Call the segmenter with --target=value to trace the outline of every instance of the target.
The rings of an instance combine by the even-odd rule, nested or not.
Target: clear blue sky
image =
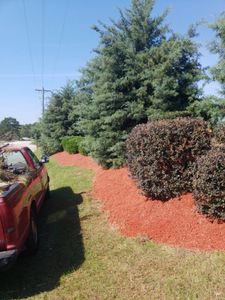
[[[118,15],[118,8],[124,8],[130,5],[130,0],[4,0],[0,0],[0,37],[1,41],[0,54],[0,121],[5,117],[15,117],[21,124],[36,122],[41,115],[41,98],[34,88],[41,88],[43,83],[45,88],[54,90],[64,86],[67,81],[79,78],[79,71],[93,55],[93,49],[98,45],[98,36],[90,27],[99,20],[107,23],[110,17],[116,19]],[[225,8],[225,0],[156,0],[154,15],[161,14],[166,7],[170,9],[167,21],[176,32],[185,33],[190,24],[203,19],[213,22],[216,18]],[[201,62],[203,66],[216,64],[216,57],[210,54],[206,49],[206,45],[213,37],[213,32],[206,28],[199,28],[200,35],[197,40],[203,45]],[[216,94],[217,84],[210,84],[205,89],[206,94]]]

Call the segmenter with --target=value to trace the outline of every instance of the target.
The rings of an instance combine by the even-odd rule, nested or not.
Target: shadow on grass
[[[0,299],[20,299],[36,295],[42,292],[46,292],[56,288],[59,284],[60,278],[63,274],[67,274],[79,268],[85,259],[83,243],[81,232],[78,206],[83,200],[81,194],[74,194],[70,187],[65,187],[51,191],[51,198],[48,199],[39,215],[40,243],[40,248],[36,255],[32,257],[26,257],[21,255],[13,268],[6,272],[0,274]]]

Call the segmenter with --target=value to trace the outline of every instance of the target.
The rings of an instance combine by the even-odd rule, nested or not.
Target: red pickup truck
[[[34,254],[38,247],[39,240],[38,236],[37,215],[45,198],[49,192],[49,179],[46,168],[43,163],[39,161],[32,151],[26,147],[18,148],[8,146],[0,148],[0,270],[6,269],[14,263],[19,253],[26,248],[27,253]]]

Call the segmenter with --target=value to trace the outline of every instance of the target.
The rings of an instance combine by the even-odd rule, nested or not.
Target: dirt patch
[[[216,222],[211,222],[203,216],[196,212],[196,208],[191,194],[186,194],[179,198],[175,198],[163,203],[160,201],[153,201],[143,196],[136,186],[134,182],[129,176],[126,168],[114,170],[104,170],[95,163],[91,158],[82,156],[81,154],[71,155],[63,152],[53,156],[60,164],[78,166],[88,168],[94,170],[96,174],[92,194],[94,198],[100,200],[103,204],[103,210],[107,211],[109,216],[109,221],[114,225],[118,227],[122,234],[129,236],[146,236],[150,239],[165,244],[182,247],[190,249],[217,250],[225,250],[225,223],[220,224]]]

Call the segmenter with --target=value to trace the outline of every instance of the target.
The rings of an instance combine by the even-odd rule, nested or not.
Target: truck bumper
[[[9,250],[7,251],[0,251],[0,271],[2,271],[6,270],[11,267],[16,260],[16,259],[18,255],[18,251],[16,250]]]

